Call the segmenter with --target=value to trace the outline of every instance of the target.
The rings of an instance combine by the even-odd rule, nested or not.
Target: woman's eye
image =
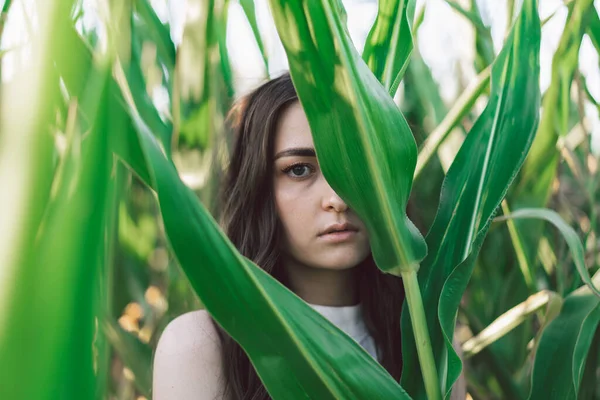
[[[312,168],[310,165],[306,164],[297,164],[289,166],[283,172],[293,178],[302,178],[307,176],[312,172]]]

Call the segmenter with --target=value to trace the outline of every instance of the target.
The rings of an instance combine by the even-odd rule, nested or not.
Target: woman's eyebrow
[[[299,156],[316,157],[316,154],[314,148],[290,148],[280,152],[275,155],[274,160],[276,160],[279,158],[287,156]]]

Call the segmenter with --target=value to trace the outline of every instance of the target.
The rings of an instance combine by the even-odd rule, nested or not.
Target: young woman
[[[368,234],[362,221],[331,188],[320,171],[308,123],[288,73],[264,84],[241,100],[230,114],[236,136],[231,160],[222,194],[222,228],[239,251],[277,279],[359,343],[398,381],[402,372],[400,318],[404,294],[401,278],[381,273],[374,263],[370,253]],[[202,309],[178,317],[168,325],[161,337],[156,352],[154,365],[153,400],[178,399],[194,399],[261,400],[270,398],[243,349]]]

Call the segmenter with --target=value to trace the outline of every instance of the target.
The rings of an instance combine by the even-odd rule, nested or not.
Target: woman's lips
[[[347,230],[343,231],[339,231],[333,232],[319,236],[323,240],[330,243],[337,243],[347,241],[353,239],[357,234],[357,232],[352,230]]]

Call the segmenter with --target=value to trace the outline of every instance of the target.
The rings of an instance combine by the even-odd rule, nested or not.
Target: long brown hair
[[[290,75],[286,73],[265,83],[237,102],[227,118],[234,133],[234,142],[230,162],[221,194],[221,225],[227,235],[240,252],[289,288],[283,269],[279,264],[281,229],[276,212],[272,188],[274,139],[278,119],[287,106],[298,100]],[[374,340],[383,367],[399,382],[402,369],[400,330],[400,315],[404,297],[404,292],[401,279],[381,272],[370,256],[359,265],[357,284],[360,301],[366,326]],[[224,381],[227,398],[234,400],[266,400],[270,397],[243,349],[212,319],[221,341]]]

